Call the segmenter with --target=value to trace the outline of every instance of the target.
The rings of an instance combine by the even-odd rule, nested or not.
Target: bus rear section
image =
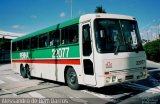
[[[84,23],[82,23],[82,56],[82,62],[84,70],[84,75],[83,79],[85,84],[88,85],[96,87],[101,87],[131,81],[135,81],[143,79],[147,77],[146,62],[146,57],[142,44],[137,24],[135,18],[129,16],[104,14],[97,14],[93,16],[90,15],[91,19]]]

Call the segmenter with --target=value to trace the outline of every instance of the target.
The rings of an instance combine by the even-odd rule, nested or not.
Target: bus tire
[[[22,64],[20,67],[20,73],[23,78],[27,78],[27,74],[25,69]]]
[[[27,65],[25,66],[26,74],[27,78],[32,79],[30,72],[30,70],[29,65]]]
[[[23,68],[24,68],[22,64],[20,66],[20,74],[22,77],[22,72]]]
[[[77,90],[81,87],[80,86],[78,82],[78,80],[75,70],[71,67],[67,70],[66,79],[67,84],[71,89],[76,90]]]

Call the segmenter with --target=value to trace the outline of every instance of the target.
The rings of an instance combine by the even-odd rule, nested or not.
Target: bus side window
[[[55,30],[57,31],[53,31],[49,33],[49,39],[50,37],[49,42],[50,46],[58,46],[60,43],[60,34],[59,30]]]
[[[58,30],[56,30],[54,34],[55,39],[54,44],[54,46],[58,46],[60,43],[60,31]]]
[[[22,41],[18,41],[17,44],[16,50],[18,51],[22,50],[22,44],[23,46]]]
[[[27,39],[23,40],[23,50],[26,50],[30,48],[30,39]]]
[[[77,43],[78,41],[78,24],[74,24],[76,25],[72,25],[70,28],[69,35],[70,33],[69,39],[71,43]]]
[[[39,46],[40,48],[45,47],[49,46],[48,45],[48,33],[44,34],[43,34],[39,36]]]
[[[62,33],[61,38],[61,44],[68,44],[77,43],[78,41],[78,24],[73,24],[75,25],[68,26],[68,27],[61,30],[61,35]]]
[[[12,45],[12,51],[16,51],[16,46],[17,48],[16,43],[17,42],[13,42]]]
[[[37,48],[38,48],[38,37],[36,36],[34,37],[32,37],[31,40],[31,47],[32,49]]]
[[[68,44],[69,42],[68,35],[69,37],[68,33],[69,34],[68,28],[65,28],[61,30],[61,44]]]
[[[50,33],[49,31],[49,46],[53,46],[54,40],[53,32],[55,31],[51,31]]]

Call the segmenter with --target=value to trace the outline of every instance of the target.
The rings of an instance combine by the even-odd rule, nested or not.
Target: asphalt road
[[[149,72],[148,78],[147,79],[136,82],[125,83],[123,84],[99,88],[84,87],[80,90],[72,90],[68,87],[65,84],[52,81],[35,78],[31,79],[32,80],[27,79],[23,79],[19,74],[12,71],[9,64],[0,65],[0,103],[7,104],[11,104],[15,103],[18,99],[23,99],[24,103],[41,104],[50,104],[48,103],[57,104],[109,104],[118,104],[116,103],[125,104],[156,104],[160,103],[160,68],[160,64],[157,64],[150,61],[148,61],[147,64]],[[22,104],[23,102],[18,101],[17,104]]]

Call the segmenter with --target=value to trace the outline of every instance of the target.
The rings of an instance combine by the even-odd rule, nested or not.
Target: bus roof
[[[35,32],[33,32],[29,34],[23,36],[15,39],[13,40],[12,41],[12,42],[16,42],[17,41],[22,40],[36,36],[46,33],[52,31],[59,29],[57,28],[62,28],[67,26],[75,24],[79,22],[79,17],[72,19],[62,23],[54,25],[51,26],[37,31]]]
[[[119,19],[130,20],[134,20],[136,19],[132,16],[124,15],[116,14],[102,13],[97,13],[95,14],[87,14],[83,15],[80,17],[80,21],[83,21],[81,22],[86,21],[92,19],[94,20],[96,18],[100,18],[113,19]]]

